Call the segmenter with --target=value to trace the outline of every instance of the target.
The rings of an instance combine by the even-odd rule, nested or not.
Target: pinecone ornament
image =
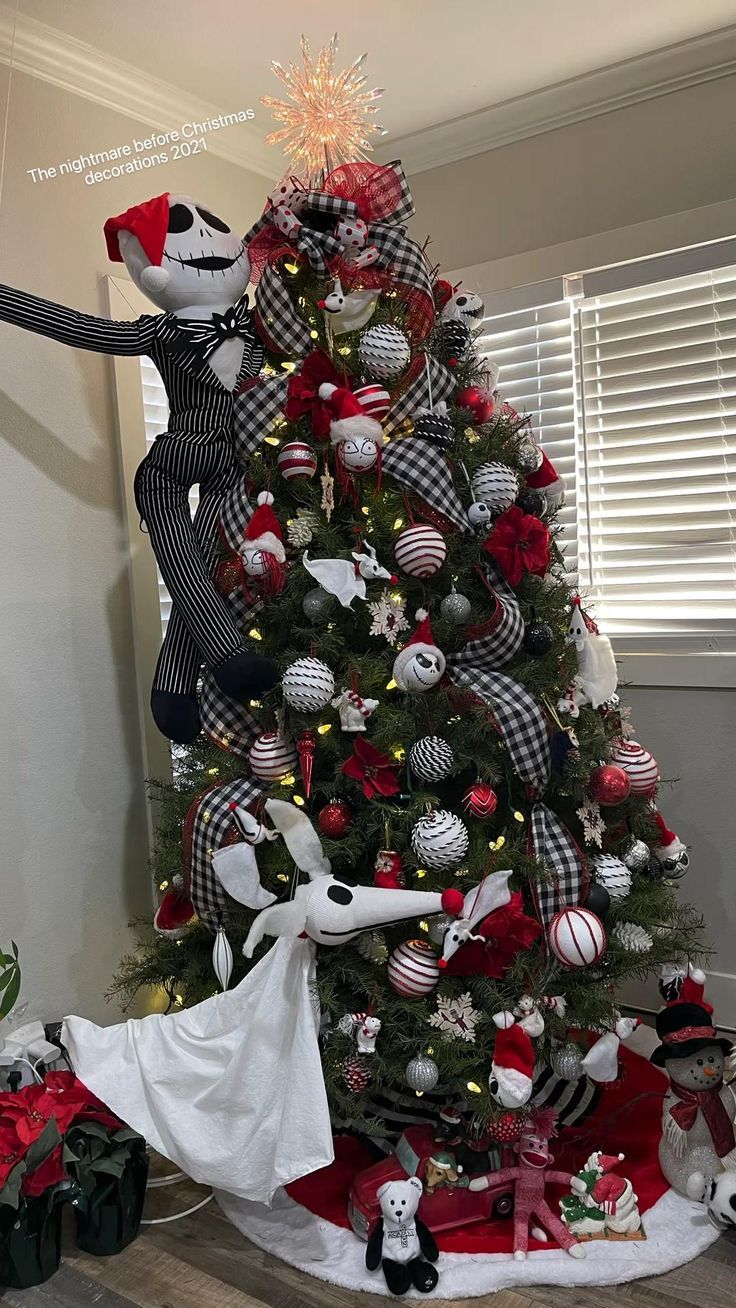
[[[356,1055],[352,1055],[344,1060],[342,1067],[342,1075],[349,1090],[354,1094],[360,1094],[365,1090],[372,1078],[370,1067],[366,1060]]]
[[[614,928],[612,934],[613,938],[618,945],[625,950],[632,953],[646,953],[653,947],[653,937],[643,928],[637,924],[629,922],[619,922]]]
[[[357,939],[356,944],[357,951],[364,960],[377,965],[385,964],[388,959],[389,953],[385,938],[381,931],[375,930],[363,932]]]
[[[469,351],[471,336],[471,330],[467,323],[459,319],[452,319],[441,324],[441,353],[443,360],[451,365],[464,361]]]

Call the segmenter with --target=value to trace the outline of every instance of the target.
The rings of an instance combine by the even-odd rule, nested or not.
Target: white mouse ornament
[[[366,580],[384,580],[396,585],[397,577],[379,564],[374,546],[367,544],[360,550],[354,551],[351,556],[353,563],[345,559],[310,559],[307,550],[303,555],[303,566],[327,593],[336,597],[344,608],[351,608],[354,598],[366,600]]]
[[[441,681],[446,669],[445,655],[435,643],[431,628],[428,611],[424,609],[418,609],[415,614],[417,625],[411,638],[396,656],[393,667],[393,678],[400,690],[408,692],[424,692],[433,688]]]
[[[200,730],[197,688],[202,663],[210,669],[223,693],[242,700],[270,689],[279,679],[273,663],[246,650],[239,628],[216,588],[211,573],[211,556],[217,548],[216,508],[239,475],[231,436],[236,388],[242,381],[257,376],[264,356],[245,293],[250,273],[247,245],[226,223],[193,197],[166,192],[107,220],[104,230],[110,260],[124,262],[132,281],[163,313],[117,322],[84,314],[8,287],[0,287],[0,318],[70,345],[106,354],[150,357],[161,376],[170,407],[168,431],[157,439],[136,473],[134,488],[137,509],[147,528],[159,568],[172,600],[172,612],[153,681],[151,709],[158,728],[175,742],[191,743]],[[199,521],[195,527],[188,510],[188,490],[200,483]]]

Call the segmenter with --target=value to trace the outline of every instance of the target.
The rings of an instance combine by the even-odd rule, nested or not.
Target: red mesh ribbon
[[[407,193],[403,180],[392,166],[379,165],[365,161],[343,165],[335,169],[328,175],[323,188],[325,192],[351,202],[356,206],[358,216],[368,224],[388,221],[395,213]]]

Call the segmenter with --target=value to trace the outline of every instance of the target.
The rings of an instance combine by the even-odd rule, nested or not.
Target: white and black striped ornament
[[[437,736],[427,736],[419,739],[410,749],[409,760],[412,773],[421,780],[429,782],[438,782],[448,776],[454,764],[454,752],[446,740]]]
[[[297,660],[286,669],[282,682],[283,695],[286,702],[293,708],[301,712],[315,712],[323,708],[329,703],[335,692],[334,676],[327,665],[316,657],[305,657]]]
[[[382,380],[391,380],[400,376],[407,369],[411,356],[410,344],[406,336],[397,328],[390,324],[378,324],[365,330],[359,339],[358,354],[361,367],[370,377]]]
[[[420,939],[414,939],[402,943],[393,950],[387,963],[387,976],[390,984],[396,992],[406,998],[420,998],[431,992],[438,982],[440,973],[439,964],[437,955],[427,942]]]
[[[292,741],[285,738],[276,732],[266,732],[259,736],[250,748],[248,759],[253,774],[262,780],[271,781],[280,780],[292,772],[297,762],[297,751]]]
[[[616,856],[609,854],[599,854],[592,859],[596,882],[607,890],[612,902],[617,902],[623,900],[629,895],[632,885],[632,874],[628,867]]]
[[[447,810],[438,809],[430,812],[418,820],[414,826],[411,838],[412,847],[420,863],[433,870],[441,871],[456,867],[462,860],[469,848],[469,835],[466,827],[461,818]]]
[[[485,503],[493,514],[500,514],[513,505],[519,492],[519,483],[516,474],[506,465],[496,462],[491,462],[479,466],[472,475],[471,482],[472,491],[475,501]]]
[[[418,524],[405,528],[399,535],[395,544],[395,556],[398,567],[409,576],[423,578],[434,575],[443,565],[447,552],[447,546],[445,538],[437,528],[428,524]]]
[[[318,465],[317,457],[311,446],[304,441],[294,440],[286,443],[278,453],[277,464],[281,475],[287,480],[302,478],[310,479],[315,475]]]
[[[391,402],[389,393],[382,385],[375,383],[371,383],[359,387],[354,391],[354,395],[367,415],[381,422],[388,412]]]
[[[452,447],[455,434],[452,422],[440,413],[430,412],[421,415],[414,420],[413,431],[414,437],[434,444],[444,451]]]
[[[637,742],[620,740],[615,745],[609,762],[623,770],[630,780],[630,793],[636,795],[650,795],[658,784],[660,776],[658,764],[650,752]]]

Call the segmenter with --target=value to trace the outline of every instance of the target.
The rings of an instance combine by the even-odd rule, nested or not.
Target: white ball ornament
[[[410,343],[402,331],[389,324],[376,324],[362,333],[358,347],[358,355],[361,368],[371,377],[380,380],[391,380],[400,376],[408,367],[411,357]]]
[[[577,907],[562,909],[552,918],[548,930],[548,941],[551,950],[560,963],[569,968],[578,968],[590,966],[601,957],[606,947],[607,941],[605,930],[599,918],[589,910]]]
[[[287,480],[302,478],[310,479],[315,475],[318,465],[317,457],[313,449],[305,441],[294,440],[286,443],[279,452],[277,459],[277,465],[282,476]]]
[[[407,1086],[419,1094],[431,1091],[439,1082],[439,1071],[436,1063],[429,1055],[419,1052],[407,1065],[405,1071],[405,1078]]]
[[[325,663],[314,657],[305,657],[297,660],[286,669],[282,682],[283,697],[289,706],[301,712],[315,712],[325,707],[331,700],[335,692],[335,683],[333,674]]]
[[[592,861],[595,872],[595,881],[607,890],[612,902],[617,902],[623,900],[629,895],[632,885],[632,874],[627,865],[614,855],[608,854],[602,854],[594,857]]]
[[[456,867],[467,853],[469,846],[469,836],[468,831],[462,819],[447,810],[438,809],[430,812],[418,820],[412,831],[411,841],[414,852],[420,863],[433,870],[442,871]]]
[[[409,762],[413,774],[422,781],[437,782],[448,776],[454,766],[454,753],[447,741],[437,736],[428,736],[419,739],[410,749]]]
[[[513,470],[501,463],[493,462],[480,465],[472,475],[471,486],[475,502],[483,502],[492,514],[499,515],[514,503],[519,492],[519,481]]]
[[[609,761],[613,765],[620,767],[628,776],[630,783],[630,793],[634,795],[650,795],[658,784],[660,776],[658,764],[650,752],[637,742],[620,740],[616,743]]]
[[[340,444],[340,454],[344,466],[349,472],[360,473],[369,471],[376,466],[379,455],[379,445],[369,437],[360,437],[356,436],[344,439]]]
[[[437,528],[428,524],[419,524],[405,528],[399,535],[395,544],[395,554],[396,562],[401,571],[412,577],[425,578],[432,576],[443,566],[447,553],[446,540]]]
[[[420,998],[431,992],[438,982],[440,973],[438,958],[434,951],[427,942],[420,939],[415,939],[400,944],[392,952],[387,963],[387,974],[389,982],[396,992],[406,998]]]
[[[280,780],[291,773],[296,766],[298,756],[294,743],[276,732],[266,732],[259,736],[249,750],[248,760],[253,774],[262,780],[271,781]]]

